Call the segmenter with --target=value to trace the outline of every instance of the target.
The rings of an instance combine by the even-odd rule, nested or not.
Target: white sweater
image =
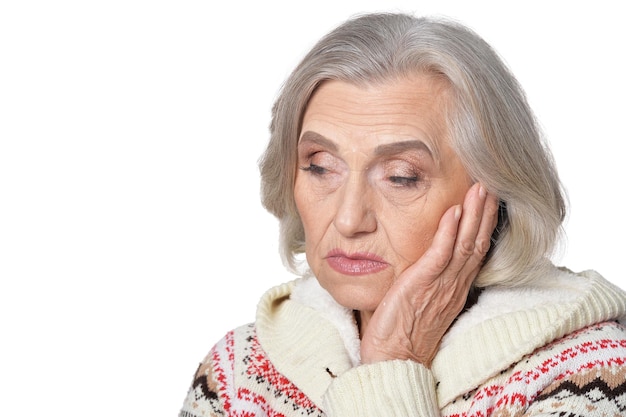
[[[352,312],[340,306],[311,278],[301,279],[269,290],[259,304],[256,323],[231,332],[213,348],[199,369],[180,416],[208,416],[215,415],[278,416],[324,415],[333,416],[423,416],[558,415],[626,415],[626,329],[615,321],[626,321],[626,295],[594,272],[578,274],[555,269],[554,276],[532,286],[513,288],[486,288],[474,306],[460,317],[446,335],[430,369],[412,361],[391,361],[362,366],[359,361],[359,339]]]

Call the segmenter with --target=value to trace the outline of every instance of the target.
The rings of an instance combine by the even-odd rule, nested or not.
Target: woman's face
[[[304,226],[307,261],[322,286],[344,307],[362,311],[374,311],[387,290],[403,271],[421,257],[431,243],[441,217],[448,208],[461,203],[472,182],[450,144],[444,111],[449,99],[446,82],[433,76],[421,74],[365,88],[338,81],[325,81],[311,98],[304,116],[298,147],[298,166],[294,191],[296,204]]]

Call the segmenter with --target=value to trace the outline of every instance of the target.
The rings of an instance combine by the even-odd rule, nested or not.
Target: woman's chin
[[[337,303],[348,309],[360,311],[375,311],[375,310],[386,292],[387,288],[376,289],[369,286],[364,288],[364,287],[357,285],[335,285],[328,287],[322,285],[331,295]]]

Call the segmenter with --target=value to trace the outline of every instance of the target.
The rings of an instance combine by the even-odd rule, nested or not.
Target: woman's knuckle
[[[482,257],[487,256],[486,255],[490,248],[490,239],[478,239],[475,246],[477,254],[482,258]]]
[[[460,255],[464,257],[468,257],[472,255],[474,252],[475,248],[475,244],[474,242],[470,240],[465,239],[460,241],[457,247],[457,251]]]

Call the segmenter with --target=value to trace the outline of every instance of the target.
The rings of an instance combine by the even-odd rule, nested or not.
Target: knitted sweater
[[[553,276],[531,286],[485,289],[474,306],[459,317],[444,338],[430,369],[414,362],[397,360],[365,365],[359,363],[359,340],[352,312],[340,306],[310,277],[273,288],[264,295],[258,307],[256,322],[230,332],[214,346],[198,369],[179,417],[220,416],[473,416],[477,417],[498,416],[626,416],[626,294],[592,271],[577,274],[555,269]]]

